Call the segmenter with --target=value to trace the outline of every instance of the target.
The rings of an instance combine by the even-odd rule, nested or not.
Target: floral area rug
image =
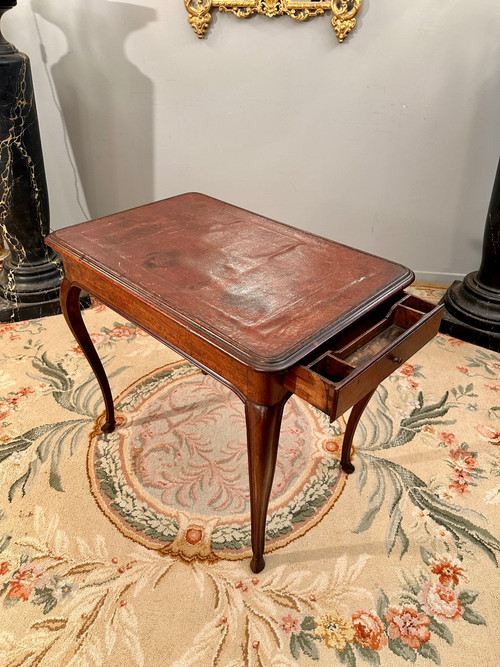
[[[267,527],[266,569],[256,576],[249,569],[249,503],[243,406],[230,391],[99,303],[83,316],[110,377],[120,425],[112,435],[100,433],[103,405],[97,383],[61,316],[0,326],[0,666],[110,665],[255,667],[305,665],[462,665],[471,659],[486,667],[500,665],[500,575],[500,356],[441,334],[378,388],[355,435],[354,474],[347,479],[338,463],[344,420],[331,424],[323,414],[294,397],[287,404]],[[437,301],[442,291],[429,285],[411,288],[425,298]]]

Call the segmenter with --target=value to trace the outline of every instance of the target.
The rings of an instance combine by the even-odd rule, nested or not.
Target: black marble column
[[[446,308],[441,327],[443,332],[500,353],[500,162],[499,162],[487,217],[484,238],[482,260],[479,270],[468,274],[463,281],[456,281],[447,291],[443,300]]]
[[[57,254],[43,242],[49,231],[49,206],[42,150],[29,58],[4,39],[0,31],[0,228],[9,250],[0,273],[0,321],[16,321],[53,314],[60,312],[59,291],[63,273],[61,260]],[[17,0],[0,0],[0,19],[6,11],[17,4]]]

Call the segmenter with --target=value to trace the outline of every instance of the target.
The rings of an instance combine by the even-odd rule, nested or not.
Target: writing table
[[[413,273],[403,266],[271,220],[201,194],[189,193],[60,230],[47,237],[47,243],[62,254],[66,276],[61,287],[61,306],[67,322],[96,375],[105,399],[106,421],[102,431],[111,432],[115,425],[113,400],[106,374],[81,317],[79,299],[81,289],[85,290],[230,387],[245,403],[250,491],[253,573],[263,570],[266,515],[274,473],[283,408],[288,398],[294,393],[328,414],[332,421],[352,407],[342,447],[341,466],[346,474],[354,471],[350,456],[353,435],[362,413],[377,386],[437,333],[443,307],[435,307],[403,291],[414,279]]]

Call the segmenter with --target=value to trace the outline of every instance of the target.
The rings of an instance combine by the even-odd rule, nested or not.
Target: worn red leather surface
[[[412,272],[400,265],[275,222],[201,194],[190,193],[57,231],[49,239],[49,243],[62,251],[77,255],[106,275],[117,277],[145,297],[149,295],[204,329],[211,338],[218,338],[243,351],[245,357],[281,361],[299,349],[334,333],[358,316],[412,282]]]

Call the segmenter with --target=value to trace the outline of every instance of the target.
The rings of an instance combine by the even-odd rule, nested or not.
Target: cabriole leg
[[[285,396],[280,402],[270,406],[261,406],[246,400],[245,406],[246,416],[251,508],[251,535],[253,556],[250,565],[253,572],[258,573],[264,568],[265,526],[269,500],[275,469],[279,437],[284,406],[289,395]]]
[[[85,326],[80,309],[80,295],[81,289],[75,285],[73,285],[65,278],[62,283],[60,295],[62,312],[70,329],[81,348],[97,379],[103,395],[106,412],[106,421],[101,430],[106,433],[113,432],[115,425],[114,409],[112,396],[108,380],[103,366],[88,332]]]
[[[351,474],[355,469],[351,461],[351,450],[354,433],[364,410],[375,392],[374,390],[354,405],[348,420],[342,446],[341,463],[342,470],[348,474]]]

